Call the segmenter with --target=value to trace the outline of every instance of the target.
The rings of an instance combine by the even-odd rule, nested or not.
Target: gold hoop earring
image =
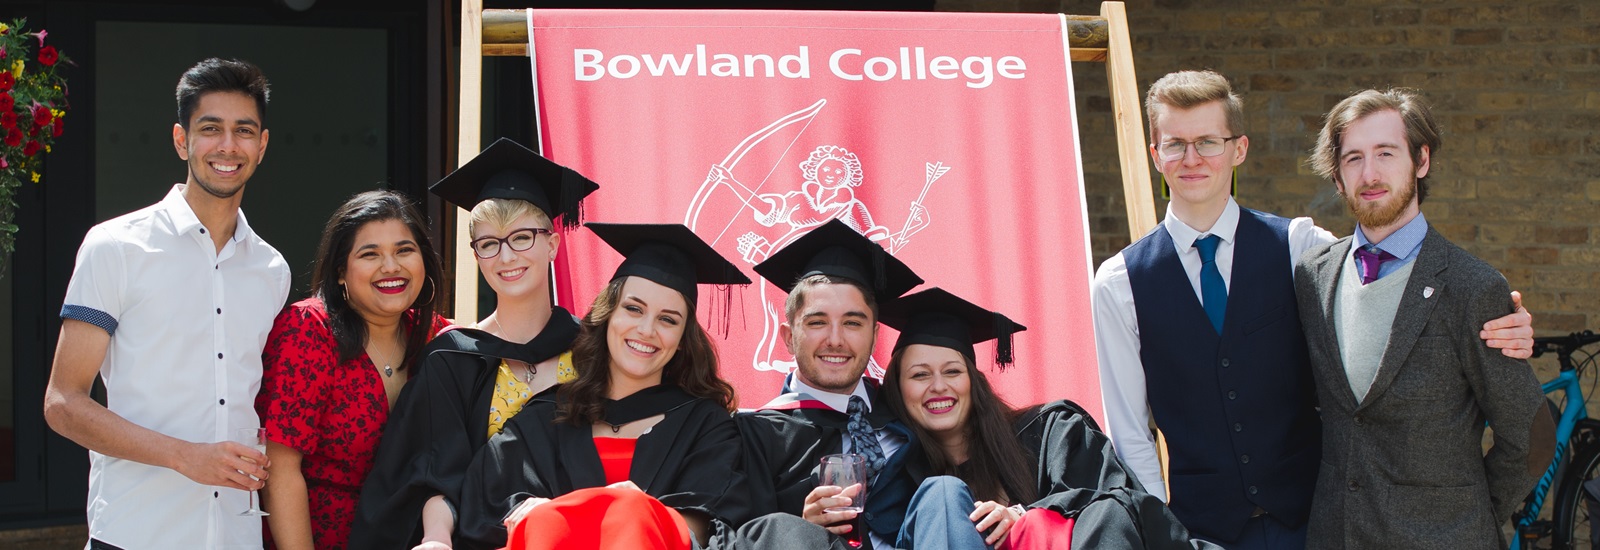
[[[437,286],[433,279],[429,275],[426,279],[429,285],[430,293],[429,298],[422,303],[432,303],[436,297],[437,293]]]

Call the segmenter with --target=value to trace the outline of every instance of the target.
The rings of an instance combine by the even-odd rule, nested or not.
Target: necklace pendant
[[[618,424],[612,424],[610,425],[612,433],[615,434],[620,433],[620,428],[621,430],[622,425]]]
[[[394,372],[390,365],[384,365],[383,369],[385,377],[392,377]]]

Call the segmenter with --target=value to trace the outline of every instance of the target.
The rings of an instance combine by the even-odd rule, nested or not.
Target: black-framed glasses
[[[1192,144],[1197,154],[1202,157],[1214,157],[1223,153],[1227,142],[1243,137],[1241,134],[1227,137],[1204,137],[1195,141],[1173,140],[1159,144],[1157,151],[1162,161],[1170,161],[1182,159]]]
[[[509,246],[511,250],[519,252],[529,250],[534,245],[538,236],[552,234],[552,230],[543,228],[522,228],[513,231],[504,238],[489,236],[483,237],[473,240],[470,244],[476,256],[481,259],[491,259],[497,257],[501,252],[502,244]]]

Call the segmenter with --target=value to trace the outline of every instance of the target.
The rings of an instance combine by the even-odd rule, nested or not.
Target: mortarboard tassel
[[[573,170],[562,168],[560,197],[551,197],[552,203],[551,207],[562,214],[559,224],[565,229],[571,229],[581,225],[583,214],[583,205],[581,199],[576,200],[570,208],[564,208],[564,203],[572,197],[577,197],[583,194],[583,178]]]
[[[994,328],[997,338],[996,348],[997,354],[996,361],[998,369],[1003,371],[1014,363],[1013,334],[1016,330],[1015,324],[1002,314],[996,312],[992,312]]]
[[[724,340],[728,337],[730,326],[730,319],[732,308],[732,295],[733,285],[719,284],[714,285],[715,289],[710,295],[710,302],[709,312],[711,316],[708,320],[713,333],[718,335],[720,339]]]

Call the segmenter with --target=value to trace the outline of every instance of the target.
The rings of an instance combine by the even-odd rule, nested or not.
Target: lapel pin
[[[1422,296],[1426,299],[1431,297],[1434,293],[1434,288],[1430,286],[1424,288],[1422,292]]]

